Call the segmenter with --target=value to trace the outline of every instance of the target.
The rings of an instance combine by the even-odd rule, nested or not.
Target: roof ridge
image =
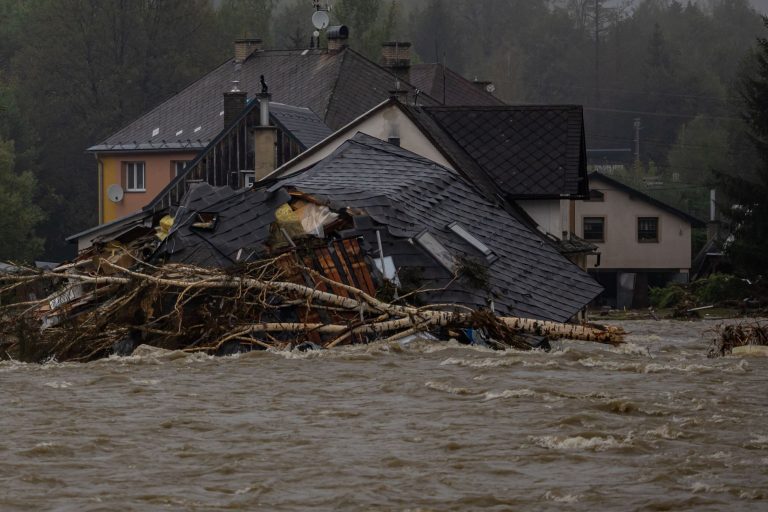
[[[327,120],[328,114],[331,109],[331,106],[335,99],[337,90],[342,73],[342,69],[346,61],[347,52],[350,51],[349,47],[345,47],[341,53],[341,61],[337,67],[336,76],[333,86],[331,89],[331,93],[329,98],[325,105],[325,111],[323,114],[322,119],[327,125]]]
[[[349,47],[345,49],[349,51],[362,59],[367,63],[374,66],[379,69],[384,71],[392,77],[409,86],[415,90],[420,90],[420,95],[423,95],[432,100],[438,103],[440,103],[437,99],[432,96],[425,91],[422,91],[413,84],[409,81],[403,79],[391,71],[387,68],[373,61],[364,55]]]
[[[688,221],[689,222],[700,227],[705,225],[704,221],[680,209],[637,189],[630,185],[609,176],[598,171],[594,171],[588,174],[589,178],[603,179],[609,184],[611,184],[623,189],[625,192],[637,194],[641,198],[654,205]]]

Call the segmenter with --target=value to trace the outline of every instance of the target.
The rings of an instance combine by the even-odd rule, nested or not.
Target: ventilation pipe
[[[333,26],[327,28],[328,51],[339,51],[348,46],[349,30],[347,26],[343,25],[339,25]]]

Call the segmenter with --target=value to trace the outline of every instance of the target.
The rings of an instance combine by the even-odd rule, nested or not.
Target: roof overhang
[[[87,148],[86,152],[95,153],[112,153],[116,154],[138,152],[145,153],[149,152],[158,153],[163,153],[183,151],[198,151],[206,147],[208,143],[201,141],[194,141],[187,143],[188,142],[155,144],[150,143],[134,144],[119,144],[115,145],[103,144],[95,145]]]

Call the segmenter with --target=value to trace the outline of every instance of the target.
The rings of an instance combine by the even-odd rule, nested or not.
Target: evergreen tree
[[[732,219],[734,240],[727,248],[728,253],[735,268],[744,274],[753,276],[766,273],[768,266],[768,38],[759,37],[752,58],[752,65],[741,76],[739,91],[743,106],[742,114],[746,125],[748,135],[757,151],[760,162],[752,175],[720,173],[719,178],[720,184],[729,199],[729,206],[724,213]],[[768,28],[768,18],[764,18],[765,27]]]

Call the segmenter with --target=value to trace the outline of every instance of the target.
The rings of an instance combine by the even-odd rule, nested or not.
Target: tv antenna
[[[330,19],[329,12],[331,9],[330,5],[326,2],[323,6],[320,0],[313,0],[313,5],[315,9],[311,19],[314,27],[316,30],[312,33],[313,37],[312,46],[319,48],[320,46],[320,31],[326,29],[330,23]]]

